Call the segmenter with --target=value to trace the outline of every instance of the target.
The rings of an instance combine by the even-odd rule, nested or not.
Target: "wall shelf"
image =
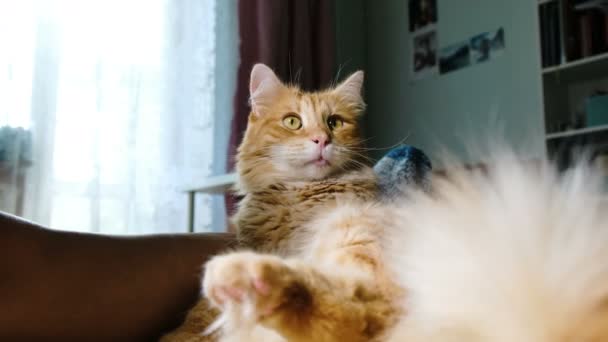
[[[608,76],[608,53],[605,53],[573,61],[559,65],[546,68],[544,68],[542,72],[544,77],[551,77],[557,81],[574,82],[599,77],[604,77]]]
[[[546,139],[549,140],[564,138],[589,134],[600,132],[608,131],[608,125],[602,125],[600,126],[588,127],[580,129],[570,130],[561,132],[551,133],[546,135]]]

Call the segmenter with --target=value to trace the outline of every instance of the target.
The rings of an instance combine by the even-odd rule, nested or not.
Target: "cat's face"
[[[268,67],[258,64],[252,70],[250,90],[252,110],[249,119],[247,131],[239,149],[238,168],[241,178],[248,177],[262,183],[266,180],[285,181],[301,181],[321,179],[357,165],[361,140],[357,121],[364,106],[361,95],[363,72],[356,72],[336,88],[320,92],[306,93],[297,88],[283,85]]]

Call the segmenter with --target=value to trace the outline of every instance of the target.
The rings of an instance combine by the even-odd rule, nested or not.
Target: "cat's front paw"
[[[270,315],[289,300],[289,293],[295,289],[299,288],[294,271],[278,257],[247,252],[239,252],[215,257],[205,265],[205,275],[203,281],[203,288],[204,294],[214,305],[223,310],[229,305],[237,305],[242,306],[246,304],[253,309],[254,319],[258,320]]]

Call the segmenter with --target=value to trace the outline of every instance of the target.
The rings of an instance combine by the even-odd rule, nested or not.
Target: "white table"
[[[198,184],[193,184],[185,188],[184,192],[188,193],[188,232],[194,232],[195,202],[195,197],[197,193],[214,194],[225,194],[235,185],[237,178],[236,172],[228,174],[213,176],[207,178]]]

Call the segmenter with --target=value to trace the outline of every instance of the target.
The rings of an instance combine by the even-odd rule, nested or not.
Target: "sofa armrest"
[[[235,241],[231,234],[204,234],[158,235],[131,237],[106,236],[49,230],[18,218],[0,213],[0,328],[0,340],[138,340],[152,340],[178,324],[198,297],[202,263],[210,256],[230,247]]]

